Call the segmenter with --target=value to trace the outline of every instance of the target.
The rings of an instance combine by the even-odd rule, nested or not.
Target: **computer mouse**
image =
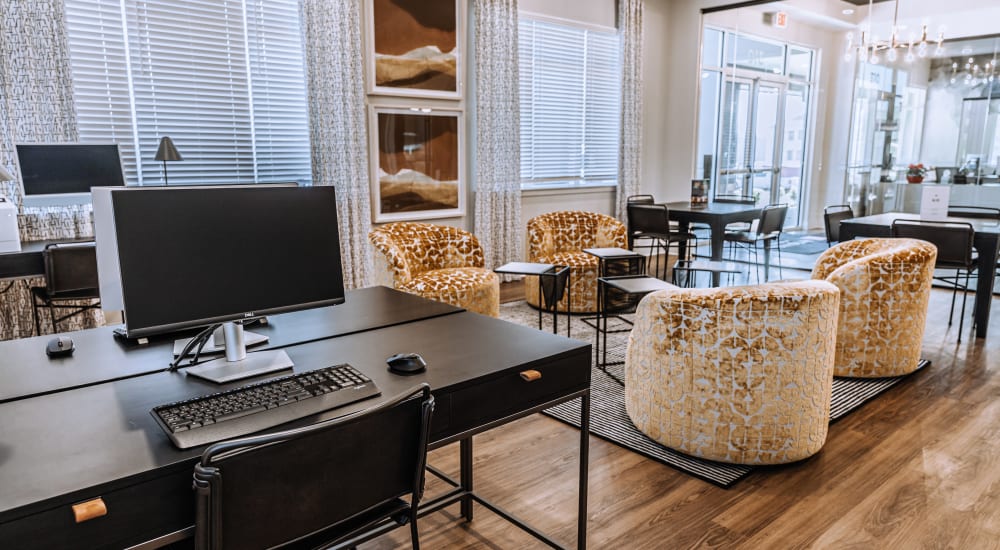
[[[389,357],[386,361],[391,371],[400,374],[412,374],[424,371],[426,367],[426,362],[419,354],[413,353],[400,353]]]
[[[48,341],[46,348],[46,354],[50,357],[61,357],[71,355],[75,349],[73,341],[71,338],[64,336],[59,336]]]

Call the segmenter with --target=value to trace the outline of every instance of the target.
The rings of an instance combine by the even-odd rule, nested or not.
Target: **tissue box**
[[[7,252],[19,252],[21,249],[17,216],[17,209],[13,202],[0,198],[0,253]]]

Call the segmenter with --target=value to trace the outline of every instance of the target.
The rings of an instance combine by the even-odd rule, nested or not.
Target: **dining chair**
[[[948,217],[958,217],[978,219],[987,219],[1000,220],[1000,208],[965,205],[948,205]]]
[[[731,260],[736,260],[736,247],[746,248],[748,254],[753,253],[752,263],[756,266],[757,279],[760,283],[760,264],[757,254],[757,244],[773,243],[778,256],[779,277],[783,276],[781,269],[781,257],[780,238],[787,214],[787,205],[779,204],[765,206],[762,210],[756,229],[742,230],[735,231],[727,230],[723,239],[730,244]],[[765,282],[767,278],[767,269],[765,269]]]
[[[832,246],[840,241],[839,237],[840,231],[840,222],[847,219],[852,219],[854,216],[853,208],[846,204],[840,205],[833,205],[825,207],[824,212],[824,221],[826,237],[829,246]]]
[[[698,245],[698,239],[695,234],[672,229],[669,222],[669,208],[665,205],[631,203],[627,205],[630,236],[634,239],[648,239],[652,241],[651,249],[656,251],[654,271],[654,275],[661,279],[666,280],[670,246],[677,246],[678,258],[685,260],[689,259]],[[660,272],[660,253],[662,249],[664,258],[662,272]],[[682,244],[686,245],[685,256],[681,257],[680,248]]]
[[[945,283],[953,289],[953,293],[949,316],[948,326],[952,325],[956,297],[959,290],[963,291],[963,297],[958,337],[960,343],[971,276],[976,269],[978,259],[974,252],[974,229],[971,224],[963,222],[939,222],[897,219],[893,221],[891,231],[892,236],[920,239],[934,244],[937,248],[937,259],[934,268],[944,270],[954,270],[954,276],[935,276],[935,279]],[[975,311],[975,298],[973,309]]]

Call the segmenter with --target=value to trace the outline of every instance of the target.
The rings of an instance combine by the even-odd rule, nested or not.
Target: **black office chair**
[[[913,220],[894,220],[891,229],[893,237],[902,237],[920,239],[934,244],[939,249],[934,269],[954,270],[956,275],[948,277],[934,277],[953,288],[953,293],[948,325],[951,326],[956,297],[959,290],[963,291],[963,298],[958,337],[960,343],[971,274],[976,270],[977,258],[974,252],[974,229],[971,224],[960,222],[936,222]],[[964,271],[964,282],[961,280]]]
[[[760,263],[757,256],[757,245],[772,241],[778,256],[779,277],[783,276],[781,269],[781,256],[780,239],[788,209],[787,205],[770,205],[763,208],[756,229],[733,231],[727,230],[724,236],[725,242],[729,243],[731,252],[730,257],[735,260],[737,245],[747,249],[748,254],[753,253],[753,263],[756,267],[757,279],[760,283]]]
[[[680,259],[680,244],[687,245],[683,259],[689,259],[693,251],[697,246],[697,236],[689,232],[681,232],[671,228],[669,220],[669,211],[666,205],[630,203],[627,207],[630,234],[633,238],[633,248],[635,239],[647,239],[651,241],[649,248],[655,251],[656,263],[653,272],[656,277],[666,280],[666,273],[669,260],[669,251],[671,246],[677,246]],[[660,253],[661,249],[665,257],[661,275],[660,268]]]
[[[410,523],[412,546],[418,550],[417,507],[423,491],[428,437],[434,401],[426,382],[406,391],[384,403],[360,413],[296,429],[221,442],[206,448],[194,472],[197,507],[195,543],[197,549],[269,548],[294,541],[294,548],[308,548],[354,542],[360,535],[385,522]],[[409,504],[400,498],[411,493]]]
[[[824,210],[824,220],[826,237],[829,247],[839,242],[840,222],[847,219],[851,219],[855,216],[852,208],[848,205],[844,204],[842,205],[835,205],[827,206]]]
[[[98,273],[95,242],[89,242],[49,244],[43,252],[45,272],[45,287],[31,287],[36,334],[41,334],[39,312],[40,307],[48,308],[53,332],[58,332],[57,324],[90,310],[100,309]],[[68,313],[57,315],[55,310],[70,310]]]

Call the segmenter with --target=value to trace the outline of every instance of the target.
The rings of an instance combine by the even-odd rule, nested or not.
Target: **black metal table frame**
[[[635,324],[632,320],[626,319],[619,314],[609,315],[606,308],[606,295],[609,282],[626,279],[639,279],[643,278],[658,279],[644,275],[628,275],[613,277],[598,277],[599,306],[598,313],[598,328],[595,333],[595,363],[601,371],[620,384],[624,385],[623,381],[606,369],[610,365],[624,364],[624,361],[607,362],[607,333],[629,332],[631,328],[625,329],[607,330],[607,320],[614,316],[631,327]],[[611,286],[628,295],[645,295],[656,290],[641,292],[629,292],[623,289]]]
[[[541,273],[529,273],[524,271],[507,269],[503,266],[496,268],[493,272],[507,274],[533,276],[539,277],[538,294],[538,329],[543,330],[543,311],[548,311],[550,308],[545,307],[546,301],[543,301],[543,278],[552,279],[552,294],[547,302],[551,304],[551,312],[553,321],[553,333],[558,334],[558,303],[562,296],[553,296],[558,288],[558,279],[565,274],[566,281],[563,292],[566,296],[566,336],[571,337],[572,292],[572,271],[570,266],[551,264],[535,264],[539,265],[553,265],[549,271]]]
[[[695,206],[686,201],[662,203],[668,207],[670,219],[678,222],[681,231],[687,231],[691,223],[700,223],[707,224],[711,231],[711,261],[722,261],[724,257],[724,240],[725,228],[727,224],[738,222],[751,222],[760,217],[761,208],[754,205],[744,205],[736,203],[713,202],[703,206]],[[770,243],[765,240],[764,249],[765,279],[767,278],[770,265]],[[721,273],[712,273],[712,286],[719,286],[721,282]],[[686,243],[681,243],[679,247],[679,257],[684,255]]]
[[[438,511],[456,503],[460,503],[460,515],[470,523],[474,517],[473,503],[478,503],[550,547],[560,549],[567,548],[506,510],[474,491],[473,468],[473,436],[477,434],[539,412],[556,405],[577,399],[581,399],[579,455],[577,549],[582,550],[586,548],[587,503],[588,496],[590,415],[591,396],[588,388],[497,420],[431,444],[429,449],[436,449],[458,441],[460,457],[460,479],[456,480],[428,463],[427,471],[453,488],[446,492],[421,502],[418,508],[418,518]],[[351,547],[382,535],[400,526],[388,519],[373,530],[345,543],[345,547]]]
[[[631,261],[638,261],[638,273],[645,277],[647,257],[629,250],[627,255],[613,256],[601,256],[593,254],[598,260],[598,276],[596,292],[597,312],[596,316],[581,319],[585,324],[595,328],[594,362],[603,372],[616,380],[618,379],[606,371],[606,362],[601,362],[600,347],[600,342],[602,334],[606,345],[607,327],[607,316],[601,314],[604,310],[604,294],[601,279],[607,277],[606,271],[608,262],[623,261],[629,261],[629,271],[632,270]],[[631,327],[632,321],[619,315],[613,315],[618,319]],[[609,331],[614,333],[627,332],[632,328],[622,328]]]

